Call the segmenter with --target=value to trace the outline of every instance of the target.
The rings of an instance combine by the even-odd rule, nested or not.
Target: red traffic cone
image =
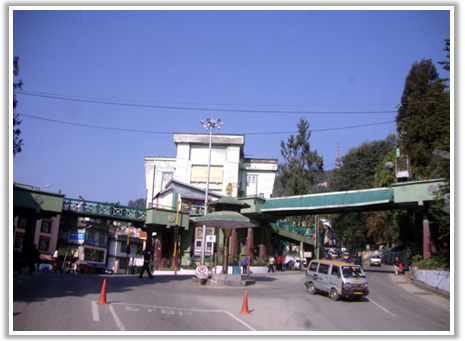
[[[105,278],[102,287],[99,301],[96,303],[101,305],[105,304],[108,304],[106,300],[106,280]]]
[[[247,291],[248,290],[245,290],[243,302],[242,309],[240,313],[241,314],[250,314],[248,308]]]

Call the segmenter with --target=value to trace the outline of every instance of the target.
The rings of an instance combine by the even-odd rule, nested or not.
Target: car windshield
[[[359,266],[344,266],[342,269],[343,277],[347,278],[350,277],[365,277],[365,274],[364,274]]]

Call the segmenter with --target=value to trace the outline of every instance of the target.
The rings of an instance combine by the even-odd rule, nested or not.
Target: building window
[[[257,175],[247,175],[247,185],[249,186],[257,183]]]
[[[107,235],[105,234],[99,234],[99,236],[98,240],[100,244],[106,244],[107,242]]]
[[[26,228],[27,224],[27,219],[23,217],[20,217],[18,220],[18,227],[24,229]]]
[[[258,175],[254,174],[248,174],[247,177],[247,184],[246,195],[257,195],[258,181]]]
[[[49,233],[51,233],[51,223],[52,222],[48,221],[43,220],[41,224],[41,230],[39,230],[43,233],[51,234]]]
[[[127,258],[118,258],[118,265],[119,269],[127,269],[128,262]]]
[[[86,237],[86,240],[90,241],[94,241],[96,240],[96,236],[94,231],[88,230],[86,234],[85,233]]]
[[[87,248],[85,248],[85,261],[95,262],[104,263],[105,259],[105,251]]]
[[[203,227],[196,227],[195,237],[195,246],[194,255],[198,256],[201,255],[202,247],[202,239]],[[209,242],[206,242],[205,249],[205,254],[210,255],[212,255],[214,250],[213,247],[213,243]],[[206,230],[206,236],[211,235],[215,235],[215,228],[207,227]]]
[[[23,246],[24,242],[24,235],[22,234],[16,234],[15,239],[14,245],[14,249],[16,249],[20,251],[22,251]]]
[[[127,243],[125,243],[121,242],[120,245],[120,252],[122,253],[126,253],[127,247]]]
[[[40,251],[48,251],[49,249],[49,245],[50,241],[49,239],[42,238],[40,239],[39,240],[38,250]]]
[[[173,172],[162,172],[162,178],[161,189],[159,190],[163,191],[166,185],[173,177]]]

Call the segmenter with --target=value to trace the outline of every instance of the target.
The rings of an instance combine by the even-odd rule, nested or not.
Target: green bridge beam
[[[83,200],[80,199],[64,198],[63,203],[63,211],[73,212],[80,215],[87,216],[93,216],[109,218],[119,220],[141,222],[145,222],[146,218],[146,212],[145,208],[130,207],[114,204]]]

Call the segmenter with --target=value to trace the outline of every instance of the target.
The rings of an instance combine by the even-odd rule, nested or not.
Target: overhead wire
[[[35,91],[20,89],[22,90],[16,90],[17,93],[27,95],[42,97],[57,98],[65,100],[68,98],[79,100],[79,99],[112,102],[124,102],[147,103],[152,103],[192,105],[224,106],[238,106],[261,107],[319,107],[323,106],[330,107],[340,107],[363,106],[396,106],[400,104],[396,103],[370,104],[367,103],[361,104],[252,104],[230,103],[219,103],[197,102],[171,101],[152,101],[128,99],[114,98],[90,97],[79,96]]]
[[[267,110],[245,109],[238,109],[218,108],[221,104],[210,104],[216,107],[208,107],[176,106],[152,104],[143,104],[119,102],[115,100],[98,99],[94,98],[74,97],[55,94],[42,93],[22,90],[17,90],[16,93],[26,95],[39,97],[87,103],[105,104],[112,105],[147,108],[152,108],[174,110],[184,110],[203,111],[218,110],[224,112],[256,113],[281,114],[327,114],[332,115],[343,114],[347,115],[354,114],[385,114],[396,113],[398,110],[382,110],[360,111],[328,111],[320,110],[316,111],[296,110]]]
[[[148,130],[133,129],[101,126],[86,124],[65,121],[47,118],[42,117],[38,116],[25,114],[21,113],[16,113],[22,116],[40,120],[63,124],[85,127],[89,128],[110,130],[132,132],[139,133],[162,134],[173,134],[173,132],[156,131]],[[311,129],[312,132],[319,132],[339,130],[349,129],[353,129],[385,124],[394,123],[395,119],[391,121],[379,122],[361,125],[348,126],[344,127],[327,128],[317,129]],[[281,132],[274,132],[252,133],[245,133],[243,134],[249,136],[256,135],[272,135],[291,134],[295,134],[299,131],[283,131]]]

